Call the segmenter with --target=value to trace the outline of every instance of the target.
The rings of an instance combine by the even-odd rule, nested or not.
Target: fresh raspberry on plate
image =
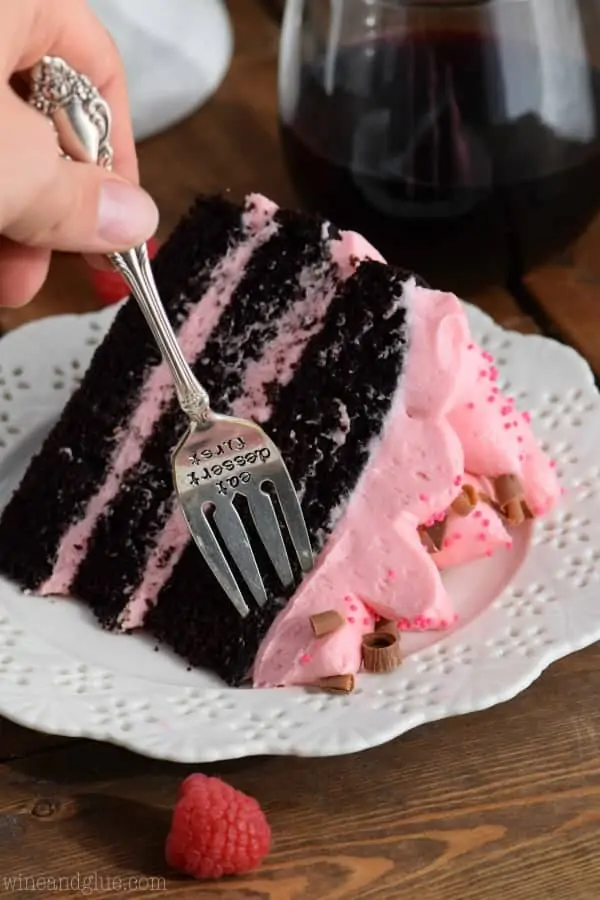
[[[181,784],[166,845],[166,860],[169,865],[198,879],[215,879],[227,875],[241,875],[256,869],[270,850],[271,830],[264,813],[256,800],[235,789],[218,778],[196,774],[188,777]]]
[[[100,303],[104,306],[108,306],[121,300],[129,294],[129,290],[128,286],[120,273],[112,270],[103,271],[103,270],[90,269],[90,277],[99,299]],[[158,242],[155,238],[151,238],[148,242],[148,249],[150,260],[154,259],[159,248]]]

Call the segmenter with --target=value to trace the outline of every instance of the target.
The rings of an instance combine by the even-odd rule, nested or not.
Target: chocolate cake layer
[[[350,239],[319,218],[280,210],[270,204],[239,206],[217,198],[201,198],[164,247],[153,266],[164,303],[198,378],[208,389],[216,410],[259,420],[282,451],[301,497],[314,548],[320,550],[354,489],[388,413],[402,373],[409,336],[402,287],[409,275],[377,262],[359,262]],[[144,626],[193,665],[209,667],[231,684],[239,684],[248,674],[260,641],[285,599],[267,563],[268,605],[242,621],[216,583],[185,528],[173,494],[169,455],[187,426],[148,329],[133,300],[122,308],[84,379],[0,520],[0,570],[27,589],[71,594],[88,604],[105,628]],[[19,537],[25,527],[32,539],[24,546]]]
[[[280,390],[271,418],[263,425],[283,452],[294,482],[303,489],[303,507],[313,542],[320,547],[331,530],[335,512],[346,503],[367,461],[372,443],[379,435],[401,378],[407,342],[406,310],[402,302],[404,274],[381,264],[365,262],[337,293],[327,313],[322,329],[311,339],[290,382]],[[241,620],[202,561],[195,546],[190,543],[153,609],[149,611],[144,625],[193,665],[210,668],[231,684],[240,684],[248,673],[261,640],[286,598],[271,590],[269,605]]]
[[[265,345],[275,336],[281,316],[298,300],[303,291],[300,276],[309,269],[320,273],[324,290],[328,280],[335,281],[335,269],[326,251],[328,246],[321,239],[321,222],[308,216],[278,211],[275,216],[277,230],[269,240],[255,251],[240,283],[194,368],[195,374],[208,391],[216,411],[229,411],[232,404],[242,393],[247,362],[259,357]],[[161,416],[144,448],[139,464],[128,472],[116,497],[98,521],[72,586],[74,595],[84,597],[104,624],[112,628],[126,602],[142,578],[153,540],[160,532],[175,503],[170,462],[172,449],[185,432],[188,423],[174,398],[165,413]],[[118,558],[118,563],[106,568],[106,560]],[[129,552],[121,553],[125,541]],[[97,573],[103,568],[103,577],[99,579]]]
[[[69,401],[59,421],[48,437],[0,519],[0,571],[28,590],[37,588],[50,574],[61,538],[67,527],[81,516],[89,499],[107,476],[113,452],[123,429],[140,400],[140,392],[149,370],[160,362],[158,350],[136,304],[132,300],[120,310],[107,338],[97,350],[82,384]],[[239,239],[241,208],[219,197],[203,199],[196,204],[157,255],[154,265],[156,281],[171,322],[177,327],[192,301],[186,288],[193,284],[197,297],[205,289],[213,267],[232,243]],[[21,540],[24,532],[35,536],[34,540]]]

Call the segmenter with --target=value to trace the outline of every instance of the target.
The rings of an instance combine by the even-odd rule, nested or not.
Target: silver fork
[[[217,414],[211,410],[208,394],[195,377],[182,352],[159,297],[149,261],[146,244],[128,251],[109,255],[110,262],[125,278],[152,332],[164,360],[171,372],[179,405],[190,421],[187,431],[171,456],[174,484],[190,533],[218,581],[242,617],[250,611],[234,574],[207,516],[210,511],[215,528],[255,601],[262,607],[267,599],[265,587],[248,534],[234,501],[237,496],[245,498],[252,521],[283,587],[288,589],[294,585],[294,574],[272,497],[274,491],[302,573],[313,567],[313,557],[306,525],[295,489],[279,450],[259,426],[249,421]],[[62,153],[69,158],[110,167],[112,160],[110,141],[111,116],[108,106],[92,83],[57,57],[44,57],[32,70],[30,103],[53,121]]]

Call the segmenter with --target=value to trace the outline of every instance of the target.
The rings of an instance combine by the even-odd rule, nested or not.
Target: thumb
[[[46,120],[14,96],[9,115],[10,126],[0,137],[1,167],[9,177],[3,179],[0,201],[0,231],[13,241],[32,247],[82,253],[103,253],[130,248],[148,239],[156,230],[158,223],[158,211],[151,197],[139,187],[95,165],[75,162],[60,157],[53,131]]]

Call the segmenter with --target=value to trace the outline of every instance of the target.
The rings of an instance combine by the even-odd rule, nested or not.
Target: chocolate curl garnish
[[[421,541],[429,553],[433,554],[439,552],[442,548],[447,527],[447,518],[428,526],[423,525],[418,528]]]
[[[451,510],[457,515],[464,518],[468,517],[473,512],[477,505],[479,499],[477,492],[473,486],[469,484],[464,484],[460,492],[451,505]]]
[[[362,654],[364,667],[367,672],[376,673],[390,672],[396,669],[401,663],[401,656],[399,640],[397,636],[386,632],[380,631],[364,635],[362,641]]]
[[[536,517],[525,500],[522,501],[522,506],[524,514],[526,520],[532,520]]]
[[[320,678],[317,684],[321,689],[329,693],[344,694],[350,693],[354,690],[355,684],[355,678],[353,674],[342,674]]]
[[[375,632],[378,633],[389,634],[398,639],[399,634],[397,622],[390,619],[380,619],[375,626]]]
[[[339,630],[347,622],[342,614],[337,611],[332,609],[319,613],[313,614],[309,619],[314,636],[318,638],[331,634]]]
[[[525,520],[527,507],[524,498],[524,490],[521,482],[519,478],[513,474],[506,474],[497,477],[494,481],[497,501],[502,515],[511,526],[520,526]]]

